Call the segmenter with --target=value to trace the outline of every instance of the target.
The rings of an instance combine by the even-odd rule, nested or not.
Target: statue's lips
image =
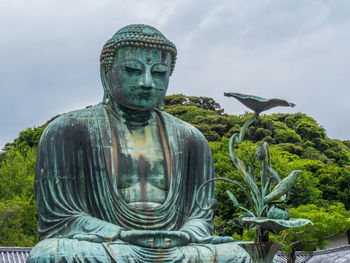
[[[147,99],[152,98],[156,96],[157,98],[157,93],[158,95],[160,91],[163,91],[163,89],[152,88],[150,89],[149,90],[142,87],[134,87],[133,92],[134,92],[133,96],[137,98],[143,99]]]
[[[152,97],[153,93],[154,92],[138,92],[138,93],[134,95],[137,97],[143,99],[148,99]]]

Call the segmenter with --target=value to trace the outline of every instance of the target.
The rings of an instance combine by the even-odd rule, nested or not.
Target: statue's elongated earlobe
[[[158,109],[161,111],[165,110],[164,109],[164,101],[163,101],[159,104]]]
[[[103,103],[105,104],[109,104],[110,102],[110,94],[107,80],[106,75],[105,66],[103,62],[100,67],[100,75],[102,84],[104,91]]]

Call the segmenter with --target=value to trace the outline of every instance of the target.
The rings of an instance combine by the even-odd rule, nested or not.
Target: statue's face
[[[165,96],[168,86],[171,62],[171,54],[168,52],[155,49],[132,47],[123,47],[119,49],[118,48],[112,70],[106,74],[106,78],[110,93],[113,99],[118,103],[126,107],[138,110],[147,110],[155,108],[160,104]]]

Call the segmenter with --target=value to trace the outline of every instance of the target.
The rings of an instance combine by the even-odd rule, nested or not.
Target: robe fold
[[[249,262],[249,256],[234,242],[216,245],[212,244],[212,211],[202,211],[195,202],[195,195],[200,185],[205,181],[214,177],[213,163],[210,149],[203,135],[194,127],[164,112],[156,111],[163,125],[170,155],[170,185],[168,195],[164,203],[159,207],[152,209],[133,208],[126,203],[118,191],[116,168],[118,162],[113,143],[107,105],[99,104],[89,108],[64,114],[52,122],[43,132],[38,148],[35,181],[35,193],[39,213],[38,230],[42,241],[32,250],[27,262],[182,262]],[[134,246],[119,240],[120,230],[159,230],[188,232],[192,241],[188,246],[165,249],[153,249]],[[202,206],[206,206],[209,199],[214,198],[214,186],[210,185],[198,194]]]

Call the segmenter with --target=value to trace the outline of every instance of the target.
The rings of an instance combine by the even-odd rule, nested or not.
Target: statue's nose
[[[154,88],[154,85],[151,72],[150,69],[146,69],[142,76],[142,80],[140,82],[140,86],[144,89],[148,89],[146,90]]]

